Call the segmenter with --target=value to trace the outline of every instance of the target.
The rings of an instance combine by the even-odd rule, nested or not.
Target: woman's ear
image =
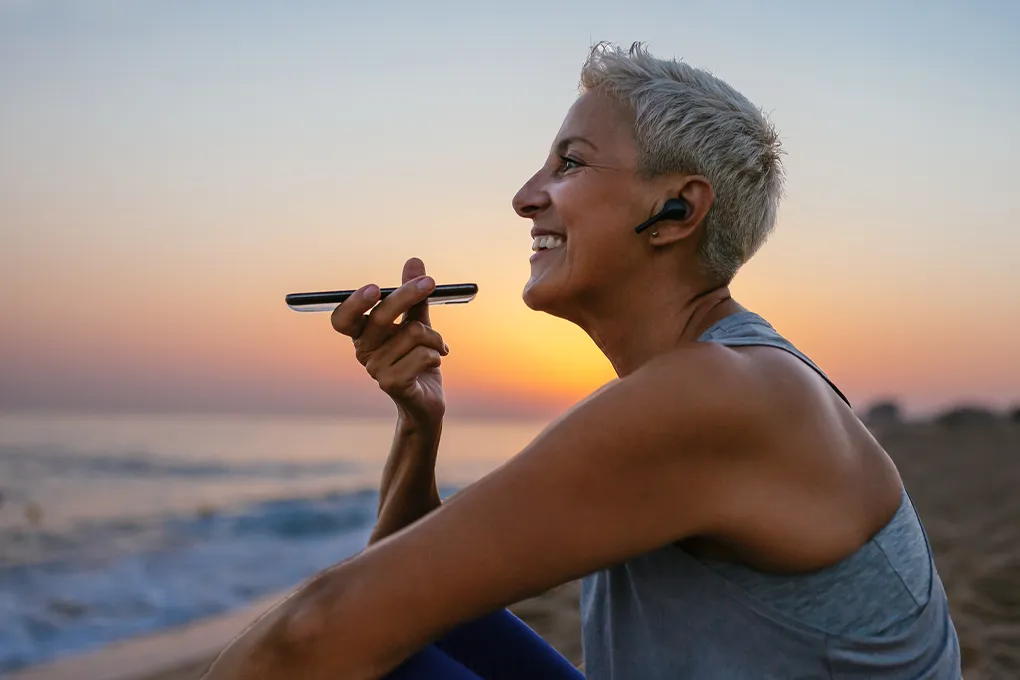
[[[710,182],[704,177],[700,175],[687,175],[683,179],[678,192],[680,197],[686,201],[690,209],[689,213],[686,219],[695,226],[701,223],[714,203],[714,190]]]
[[[689,238],[701,223],[714,202],[714,191],[707,179],[699,175],[684,175],[670,187],[670,194],[683,202],[685,209],[670,210],[670,206],[680,202],[675,199],[666,199],[660,209],[666,213],[660,218],[655,220],[655,224],[651,227],[650,236],[652,245],[663,246]]]

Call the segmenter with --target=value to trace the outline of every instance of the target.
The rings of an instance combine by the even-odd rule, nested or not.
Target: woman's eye
[[[567,171],[575,169],[581,167],[583,164],[579,161],[575,159],[571,158],[567,156],[560,156],[561,164],[561,171]]]

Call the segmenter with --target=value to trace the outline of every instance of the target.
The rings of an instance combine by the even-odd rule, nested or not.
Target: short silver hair
[[[704,175],[714,187],[715,201],[704,220],[701,261],[708,274],[728,282],[764,243],[774,227],[779,202],[783,193],[784,173],[781,160],[783,153],[777,132],[764,112],[725,82],[706,71],[675,60],[653,58],[641,43],[634,43],[628,50],[604,42],[593,47],[581,71],[580,91],[599,91],[627,105],[635,116],[635,136],[639,152],[639,171],[649,177],[678,172]]]

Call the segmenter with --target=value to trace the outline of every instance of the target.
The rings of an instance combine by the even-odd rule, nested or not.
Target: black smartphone
[[[357,291],[351,290],[293,293],[286,295],[286,303],[292,310],[302,312],[313,312],[332,311]],[[474,299],[478,290],[477,284],[471,283],[437,285],[428,298],[428,303],[432,305],[451,304],[462,304],[467,303]],[[380,289],[380,300],[384,299],[398,289],[396,287]]]

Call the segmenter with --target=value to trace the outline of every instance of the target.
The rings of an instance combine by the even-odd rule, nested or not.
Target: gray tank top
[[[585,669],[590,680],[777,679],[885,680],[956,679],[961,677],[959,644],[926,535],[905,490],[898,510],[888,524],[857,551],[832,567],[803,575],[773,575],[741,566],[698,559],[673,544],[585,577],[582,582],[581,607]],[[819,368],[755,313],[741,312],[722,319],[698,339],[733,346],[764,345],[786,350],[804,361],[839,392]]]

